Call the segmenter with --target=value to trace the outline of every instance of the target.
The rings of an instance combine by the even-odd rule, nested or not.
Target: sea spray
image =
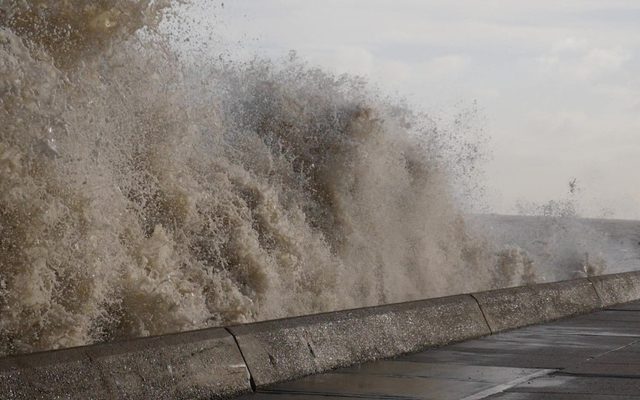
[[[0,2],[0,320],[0,354],[49,349],[131,337],[437,296],[494,287],[496,255],[486,242],[469,233],[457,204],[454,184],[471,171],[479,155],[478,139],[447,129],[368,88],[363,79],[329,74],[297,60],[199,63],[197,68],[181,59],[156,27],[167,3],[151,1],[105,0],[97,2],[71,1]],[[509,285],[523,281],[509,270]],[[524,268],[527,282],[532,272],[529,265]],[[497,265],[506,269],[504,256]]]

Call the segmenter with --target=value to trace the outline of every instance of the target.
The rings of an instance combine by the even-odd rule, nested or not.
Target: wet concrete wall
[[[640,271],[546,284],[542,284],[427,300],[321,314],[190,332],[39,353],[0,358],[0,399],[48,399],[53,398],[76,399],[201,399],[224,398],[250,391],[257,386],[262,386],[357,363],[409,353],[519,327],[590,312],[611,305],[640,299]]]

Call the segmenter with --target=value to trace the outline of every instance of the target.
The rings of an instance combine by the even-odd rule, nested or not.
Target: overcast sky
[[[640,218],[640,78],[640,2],[608,0],[459,1],[393,0],[226,0],[223,9],[219,3],[202,6],[202,18],[215,14],[221,33],[228,40],[241,42],[241,51],[280,58],[293,49],[305,60],[336,72],[360,74],[389,93],[397,92],[429,113],[476,103],[484,121],[483,128],[491,138],[488,147],[493,158],[487,165],[487,202],[493,212],[514,212],[517,200],[541,202],[565,198],[569,180],[576,177],[581,189],[583,214],[599,217],[605,209],[611,217]]]

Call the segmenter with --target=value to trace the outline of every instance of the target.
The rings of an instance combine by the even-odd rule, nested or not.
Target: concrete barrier
[[[568,281],[495,290],[473,294],[480,306],[493,333],[533,324],[541,323],[582,313],[587,313],[602,307],[602,303],[590,281],[586,279],[577,279]]]
[[[119,343],[112,343],[17,356],[0,359],[0,398],[5,399],[185,399],[207,399],[222,398],[251,391],[248,371],[233,337],[223,327],[156,337],[142,338]]]
[[[589,278],[602,301],[604,307],[612,306],[612,305],[624,303],[640,299],[640,272],[629,272],[617,274],[607,275]]]
[[[590,312],[606,306],[640,299],[640,272],[497,290],[478,293],[313,315],[196,331],[53,351],[0,358],[0,399],[202,399],[223,398],[249,392],[252,388],[375,359],[386,358],[519,327]]]
[[[229,329],[236,338],[256,385],[261,386],[339,367],[416,351],[429,347],[486,335],[490,333],[477,302],[471,296],[463,295],[435,299],[330,313],[230,327]]]

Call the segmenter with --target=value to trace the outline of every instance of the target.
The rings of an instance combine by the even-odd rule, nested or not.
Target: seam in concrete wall
[[[476,302],[481,313],[490,332],[490,335],[493,335],[494,333],[488,321],[484,311],[478,300],[474,294],[470,294],[470,295]]]
[[[602,309],[605,305],[605,302],[593,280],[592,277],[587,277],[586,279],[590,282],[593,289],[600,301],[601,307]]]
[[[256,386],[254,378],[248,363],[235,335],[233,333],[229,328],[226,327],[224,328],[233,338],[236,346],[241,356],[247,370],[249,376],[249,380],[251,388],[251,389],[254,393],[256,390]]]

